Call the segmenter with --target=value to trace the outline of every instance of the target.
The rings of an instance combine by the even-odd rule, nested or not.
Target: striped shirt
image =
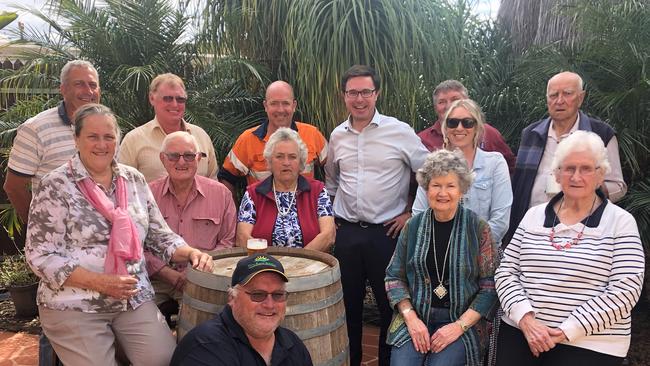
[[[74,139],[74,128],[67,116],[63,102],[57,107],[51,108],[40,113],[26,121],[18,127],[9,158],[8,169],[13,173],[19,176],[32,178],[32,191],[36,190],[43,176],[68,161],[75,154],[76,150]]]
[[[548,203],[533,207],[525,215],[504,253],[504,257],[495,275],[497,291],[505,313],[503,320],[516,328],[523,315],[533,311],[536,319],[549,327],[563,330],[568,339],[561,343],[619,357],[626,356],[630,344],[631,324],[631,310],[638,300],[643,285],[644,255],[635,219],[627,212],[606,199],[587,220],[582,239],[577,244],[565,250],[557,250],[550,244],[549,237],[552,226],[558,221],[552,206],[563,196],[559,194]],[[568,225],[557,223],[554,243],[562,244],[575,238],[583,227],[583,223]]]

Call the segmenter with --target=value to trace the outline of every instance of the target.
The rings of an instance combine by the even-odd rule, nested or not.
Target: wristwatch
[[[471,327],[469,327],[460,319],[458,319],[457,322],[460,326],[463,331],[463,332],[467,332],[467,330]]]

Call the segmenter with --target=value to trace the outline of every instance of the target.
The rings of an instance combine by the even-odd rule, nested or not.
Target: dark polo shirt
[[[193,365],[262,366],[266,366],[265,361],[251,345],[242,328],[235,320],[230,306],[226,305],[223,311],[214,318],[203,323],[191,330],[179,343],[174,353],[170,365],[172,366]],[[275,342],[272,353],[271,364],[275,366],[313,366],[310,355],[302,342],[295,333],[279,326],[275,332]]]

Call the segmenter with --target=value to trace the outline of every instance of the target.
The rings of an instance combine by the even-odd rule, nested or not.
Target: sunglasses
[[[184,154],[176,153],[164,153],[169,161],[174,162],[175,162],[179,161],[181,157],[187,162],[191,162],[195,161],[196,158],[199,154],[201,157],[205,157],[208,155],[202,152],[198,152],[200,153],[182,153]]]
[[[289,293],[286,291],[282,291],[274,292],[270,293],[265,291],[243,291],[250,296],[251,301],[259,303],[263,302],[270,295],[274,302],[284,302],[287,300]]]
[[[177,96],[162,96],[161,98],[164,102],[169,103],[173,102],[174,100],[179,104],[184,104],[186,103],[188,98],[187,97]]]
[[[457,128],[459,124],[462,124],[463,128],[469,129],[469,128],[474,128],[477,122],[475,119],[471,118],[465,118],[461,119],[457,118],[448,118],[446,121],[446,127],[452,129]]]

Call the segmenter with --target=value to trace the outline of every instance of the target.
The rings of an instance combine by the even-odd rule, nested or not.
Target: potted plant
[[[17,317],[35,317],[38,313],[38,309],[36,303],[36,295],[39,279],[31,270],[26,262],[24,254],[5,256],[0,265],[0,284],[8,290],[15,307]]]

